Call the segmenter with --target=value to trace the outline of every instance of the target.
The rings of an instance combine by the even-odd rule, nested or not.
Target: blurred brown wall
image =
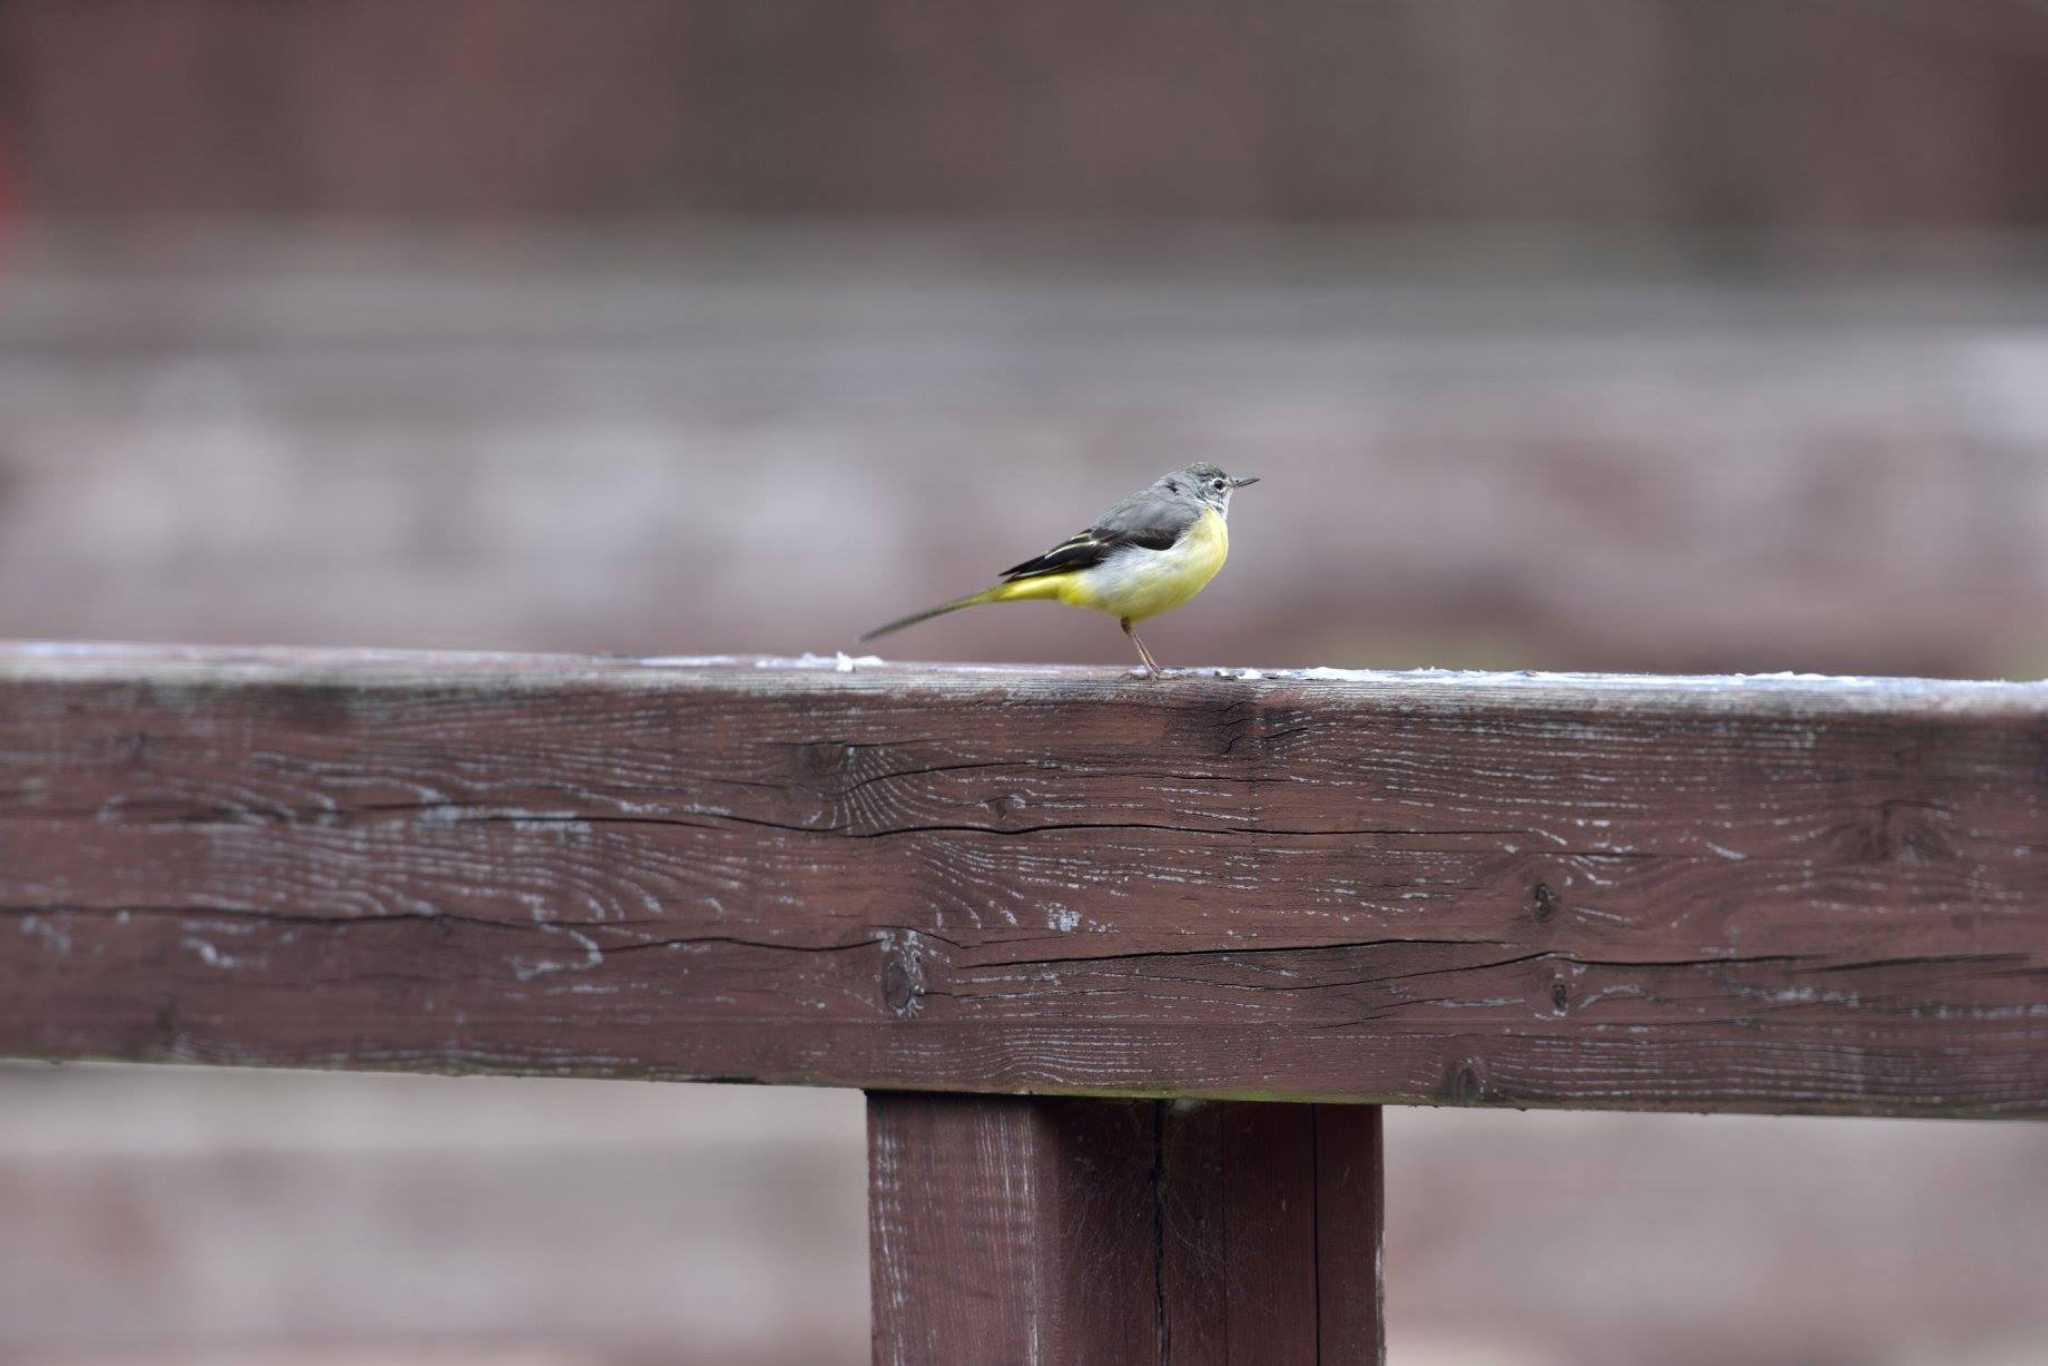
[[[57,216],[145,212],[493,215],[794,214],[1126,219],[1195,218],[1425,222],[1511,220],[1759,234],[1800,227],[2025,226],[2048,220],[2040,131],[2048,126],[2048,12],[2022,0],[1700,4],[1690,0],[1405,0],[1401,3],[1045,0],[1018,6],[947,6],[900,0],[620,0],[583,6],[551,0],[346,0],[261,4],[224,0],[17,0],[0,7],[0,144],[28,210]]]

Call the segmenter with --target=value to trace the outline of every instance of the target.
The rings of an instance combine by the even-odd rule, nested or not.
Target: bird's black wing
[[[1101,563],[1108,555],[1113,547],[1096,538],[1092,532],[1083,531],[1040,555],[1019,563],[1004,571],[1000,577],[1006,581],[1082,569]]]
[[[1148,492],[1127,497],[1108,509],[1094,526],[1071,537],[1041,555],[1009,568],[1000,576],[1007,581],[1087,568],[1102,563],[1116,550],[1130,545],[1155,550],[1170,549],[1199,515],[1182,505],[1167,502]]]

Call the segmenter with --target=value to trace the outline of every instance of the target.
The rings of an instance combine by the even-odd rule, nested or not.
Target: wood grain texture
[[[881,1366],[958,1361],[1142,1363],[1160,1361],[1156,1184],[1159,1102],[894,1094],[869,1095],[869,1217],[874,1360]]]
[[[877,1366],[951,1361],[1303,1366],[1383,1360],[1378,1258],[1354,1254],[1379,1246],[1379,1107],[954,1096],[873,1092],[869,1099],[871,1281]]]
[[[1863,680],[1303,673],[1139,679],[1103,670],[800,667],[792,663],[17,646],[0,653],[0,942],[0,1053],[34,1056],[743,1079],[887,1088],[1933,1115],[2048,1112],[2048,687]]]

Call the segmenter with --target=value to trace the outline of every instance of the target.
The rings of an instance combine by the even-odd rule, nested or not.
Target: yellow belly
[[[1176,608],[1196,596],[1224,565],[1228,552],[1227,522],[1213,509],[1205,509],[1200,519],[1170,548],[1163,551],[1132,550],[1087,570],[1059,578],[1058,600],[1138,622]]]

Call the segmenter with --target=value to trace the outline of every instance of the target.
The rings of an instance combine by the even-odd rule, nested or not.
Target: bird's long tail
[[[890,622],[863,634],[859,639],[864,642],[899,631],[932,618],[970,607],[995,602],[1050,598],[1058,596],[1060,576],[1044,576],[1005,582],[984,590]]]

